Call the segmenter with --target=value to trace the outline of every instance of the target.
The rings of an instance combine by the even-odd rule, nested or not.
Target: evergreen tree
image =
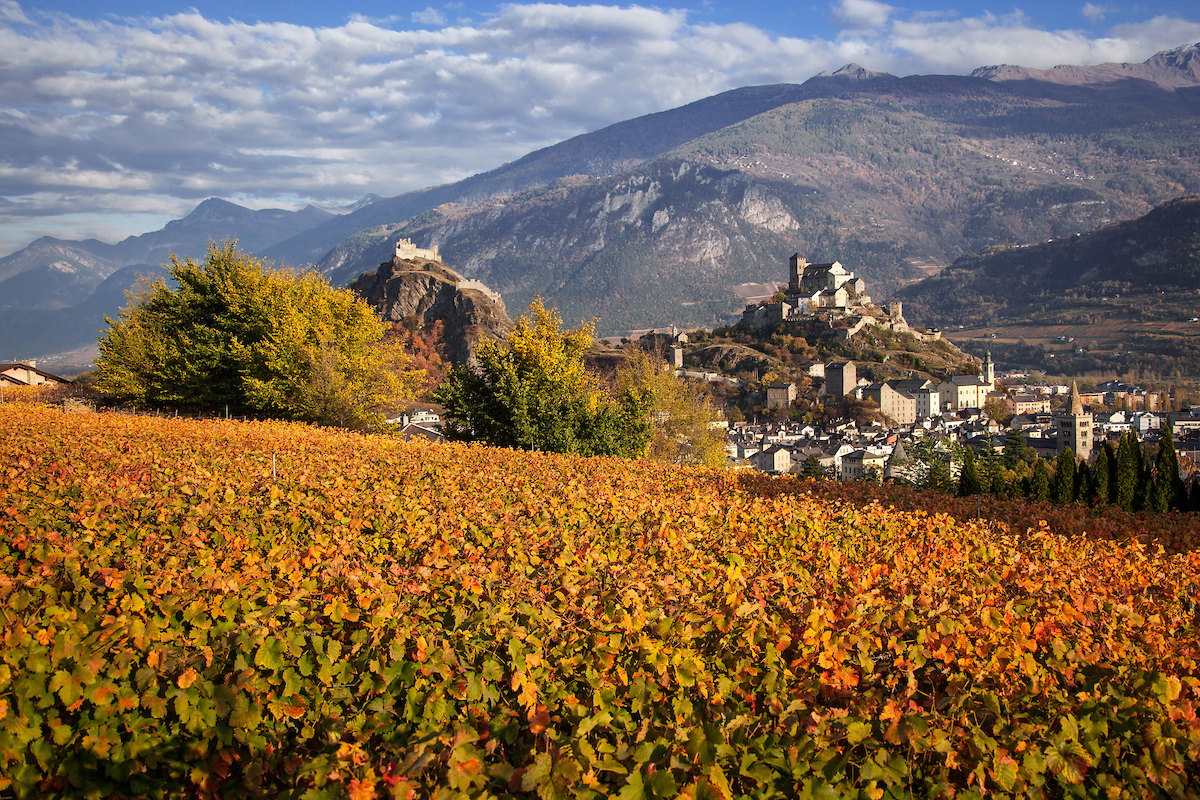
[[[992,474],[989,492],[994,496],[1000,498],[1008,497],[1011,492],[1011,488],[1005,476],[1003,469],[997,468]]]
[[[1050,484],[1048,468],[1045,460],[1040,458],[1035,462],[1033,475],[1030,481],[1030,487],[1029,496],[1033,499],[1040,501],[1044,501],[1048,499],[1050,495]]]
[[[1067,505],[1073,502],[1075,497],[1077,471],[1075,455],[1071,448],[1067,447],[1059,453],[1056,459],[1055,475],[1053,491],[1053,500],[1056,505]]]
[[[803,476],[820,480],[827,477],[826,472],[819,459],[814,455],[809,455],[803,463]]]
[[[1006,468],[1012,470],[1022,461],[1029,462],[1031,453],[1025,434],[1020,430],[1014,430],[1009,432],[1003,451],[1002,462]]]
[[[1116,455],[1115,488],[1111,495],[1112,502],[1127,511],[1132,511],[1140,477],[1139,460],[1139,448],[1134,434],[1130,432],[1121,438]]]
[[[1093,472],[1091,484],[1093,504],[1099,506],[1111,504],[1113,496],[1112,489],[1115,476],[1115,465],[1116,455],[1110,442],[1105,441],[1097,453],[1096,463]]]
[[[964,497],[979,494],[982,489],[976,467],[974,454],[970,447],[964,447],[958,485],[957,496]]]
[[[1090,499],[1092,481],[1090,469],[1085,461],[1080,460],[1076,462],[1077,469],[1073,497],[1074,502],[1088,503]]]
[[[1193,476],[1188,487],[1188,498],[1187,509],[1194,512],[1200,511],[1200,476]]]
[[[1136,455],[1137,473],[1137,482],[1134,495],[1133,511],[1148,509],[1151,500],[1153,481],[1151,466],[1147,461],[1142,445],[1138,440],[1136,434],[1130,431],[1129,435],[1134,441]]]
[[[999,453],[995,448],[991,436],[989,435],[984,446],[980,450],[976,463],[976,469],[982,490],[991,491],[994,481],[994,476],[1002,467]]]
[[[1173,443],[1172,433],[1169,425],[1165,425],[1159,445],[1154,471],[1155,475],[1150,500],[1147,507],[1155,511],[1165,511],[1169,509],[1182,510],[1186,505],[1186,489],[1179,475],[1178,459]]]

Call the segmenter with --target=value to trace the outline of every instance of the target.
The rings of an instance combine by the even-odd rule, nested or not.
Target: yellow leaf
[[[181,689],[186,689],[193,685],[199,676],[195,669],[189,667],[184,673],[179,676],[176,682]]]

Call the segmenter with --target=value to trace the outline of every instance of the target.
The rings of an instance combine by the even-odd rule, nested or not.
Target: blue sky
[[[1007,63],[1034,67],[1144,60],[1160,51],[1200,41],[1200,11],[1183,2],[885,3],[878,0],[834,0],[738,4],[719,0],[658,6],[536,3],[230,2],[0,0],[0,256],[16,250],[41,235],[111,241],[160,227],[212,195],[257,208],[347,204],[370,192],[386,196],[467,177],[574,135],[741,86],[803,80],[852,62],[896,74],[964,74],[980,66]]]

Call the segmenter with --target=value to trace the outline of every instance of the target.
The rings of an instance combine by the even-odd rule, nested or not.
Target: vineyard
[[[890,487],[854,487],[458,445],[426,446],[299,425],[76,414],[25,404],[0,405],[0,628],[0,797],[450,797],[454,796],[641,797],[1193,797],[1200,792],[1200,682],[1196,609],[1200,564],[1187,516],[1107,514],[926,496]]]

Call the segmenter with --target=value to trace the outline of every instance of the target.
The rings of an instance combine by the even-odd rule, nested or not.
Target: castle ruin
[[[417,248],[410,239],[405,238],[397,241],[395,248],[395,257],[402,260],[423,259],[440,262],[441,261],[437,244],[429,249]]]

